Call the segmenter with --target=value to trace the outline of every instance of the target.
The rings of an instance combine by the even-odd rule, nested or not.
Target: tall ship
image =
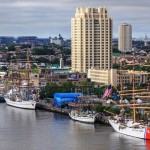
[[[121,90],[123,89],[121,87],[120,95],[131,95],[132,97],[132,103],[126,104],[120,103],[122,104],[119,104],[115,105],[124,109],[125,107],[129,107],[132,109],[133,113],[133,119],[129,119],[125,116],[126,115],[122,116],[117,115],[109,117],[108,121],[109,121],[110,124],[116,132],[130,136],[143,139],[150,139],[150,128],[148,124],[148,122],[143,122],[137,119],[136,114],[137,110],[139,111],[147,109],[150,109],[150,107],[147,106],[150,105],[150,103],[147,102],[143,103],[144,102],[138,103],[136,101],[137,96],[139,98],[148,98],[148,100],[150,96],[149,88],[147,89],[136,89],[135,86],[135,75],[145,74],[149,75],[150,74],[149,72],[135,71],[133,66],[133,69],[133,70],[129,72],[132,76],[132,80],[133,84],[132,90]],[[135,64],[132,65],[134,66]],[[122,87],[122,85],[120,86]]]
[[[38,98],[38,92],[34,86],[30,79],[31,69],[31,62],[29,59],[29,50],[27,50],[25,57],[25,59],[20,59],[19,56],[23,55],[21,51],[18,49],[17,49],[15,54],[14,54],[13,58],[11,58],[9,69],[9,77],[6,84],[7,88],[7,91],[4,96],[6,103],[11,106],[26,109],[33,109],[33,111],[36,107],[36,102]]]

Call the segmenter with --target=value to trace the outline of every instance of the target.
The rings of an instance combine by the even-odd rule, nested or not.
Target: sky
[[[110,15],[113,20],[113,37],[118,39],[118,27],[123,23],[127,23],[132,25],[133,37],[137,38],[141,38],[145,36],[146,33],[149,38],[150,36],[150,0],[0,0],[0,36],[15,36],[13,37],[21,36],[27,36],[31,35],[36,36],[43,38],[54,37],[60,34],[66,38],[71,38],[71,18],[73,18],[77,7],[106,7]]]

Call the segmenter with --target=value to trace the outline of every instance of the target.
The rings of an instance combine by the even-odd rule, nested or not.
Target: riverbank
[[[68,109],[66,109],[55,107],[50,103],[46,103],[45,101],[40,101],[38,104],[37,102],[36,109],[45,110],[43,111],[48,111],[61,114],[64,115],[69,115],[70,110]],[[106,114],[102,113],[99,113],[96,118],[96,123],[99,123],[109,125],[108,118],[109,117],[104,115]]]
[[[36,104],[36,109],[39,109],[52,112],[59,113],[65,115],[69,115],[69,110],[67,109],[63,109],[56,107],[55,108],[52,104],[48,103],[45,103],[41,102],[43,103],[40,102]]]

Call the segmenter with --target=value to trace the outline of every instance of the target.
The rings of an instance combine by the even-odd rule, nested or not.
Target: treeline
[[[147,65],[147,66],[142,65],[144,66],[136,65],[134,67],[135,72],[136,71],[148,71],[149,73],[150,69],[150,66]],[[133,66],[131,65],[132,66],[128,65],[124,65],[122,68],[125,70],[133,70]],[[113,69],[118,69],[119,70],[120,69],[120,65],[118,64],[113,64]]]
[[[73,82],[66,82],[64,83],[60,86],[59,86],[55,83],[47,83],[46,87],[43,89],[41,89],[40,95],[41,99],[46,98],[46,97],[49,98],[53,98],[54,93],[64,93],[73,91],[75,88],[75,86],[71,83]]]
[[[54,50],[50,48],[47,47],[49,46],[43,46],[43,48],[33,48],[32,50],[32,54],[35,55],[54,55]]]
[[[106,89],[106,87],[105,86],[98,88],[99,87],[95,88],[94,89],[94,85],[90,82],[86,82],[84,83],[80,86],[76,86],[70,81],[62,83],[62,85],[58,85],[55,83],[47,83],[46,87],[42,89],[41,90],[40,95],[41,99],[48,98],[53,98],[53,95],[56,93],[63,93],[76,92],[83,93],[85,95],[97,95],[97,97],[102,97],[103,94]]]

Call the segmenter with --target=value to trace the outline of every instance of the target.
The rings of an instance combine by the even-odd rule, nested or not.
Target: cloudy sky
[[[133,37],[138,37],[136,38],[144,37],[146,33],[150,38],[150,0],[0,0],[0,36],[6,35],[7,36],[21,36],[34,35],[40,37],[49,37],[49,36],[53,37],[59,34],[59,33],[66,38],[70,38],[70,31],[71,33],[70,24],[71,18],[74,17],[75,12],[76,8],[81,6],[86,7],[100,7],[105,6],[108,10],[109,14],[113,20],[113,33],[114,37],[118,37],[118,33],[117,35],[119,25],[123,23],[128,23],[132,25],[133,29]]]

